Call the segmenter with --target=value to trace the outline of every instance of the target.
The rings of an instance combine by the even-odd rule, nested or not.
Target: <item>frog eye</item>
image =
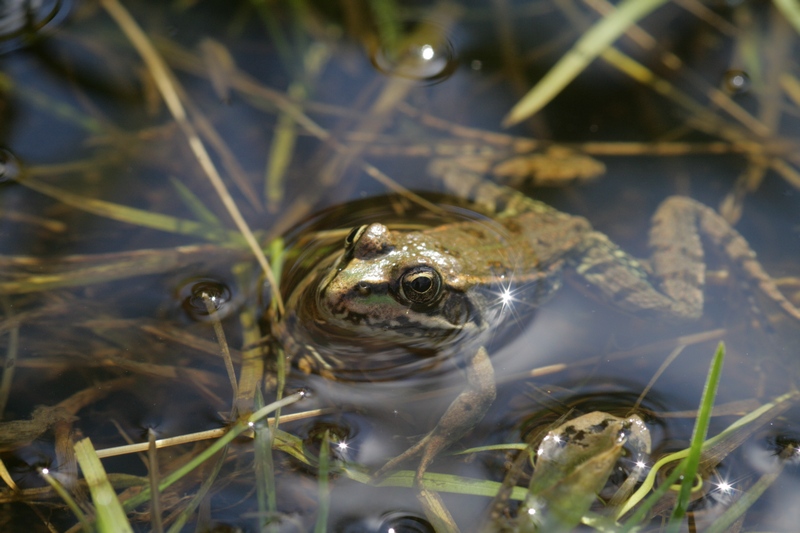
[[[440,274],[433,268],[426,265],[422,265],[410,269],[403,273],[400,279],[399,292],[401,297],[408,302],[412,304],[418,304],[429,305],[435,302],[439,297],[441,293],[442,280]]]

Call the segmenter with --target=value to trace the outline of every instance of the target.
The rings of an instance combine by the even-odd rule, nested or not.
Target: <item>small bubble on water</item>
[[[433,533],[434,529],[428,521],[421,517],[415,515],[402,513],[392,513],[384,517],[379,533]]]
[[[741,70],[732,69],[726,72],[723,77],[723,84],[724,88],[728,93],[733,95],[746,93],[750,87],[750,79],[747,73]]]
[[[65,19],[71,8],[72,2],[68,0],[3,0],[0,4],[0,53],[9,51],[29,44],[37,34],[41,34],[42,31],[51,29]]]
[[[13,153],[0,147],[0,183],[15,180],[20,177],[21,170],[21,166],[19,161]]]
[[[363,533],[367,531],[379,533],[431,533],[435,531],[427,520],[420,516],[406,512],[395,511],[380,515],[374,514],[355,518],[351,518],[346,522],[341,522],[337,524],[336,531],[343,533]]]
[[[221,320],[230,313],[232,296],[229,287],[225,284],[218,280],[207,278],[191,280],[183,285],[180,291],[180,298],[183,309],[194,321],[207,321],[211,319]]]
[[[425,42],[406,42],[398,50],[390,50],[384,47],[376,49],[372,56],[372,63],[380,72],[393,76],[422,81],[441,81],[449,77],[457,67],[457,62],[454,48],[446,36],[442,35],[438,39]]]

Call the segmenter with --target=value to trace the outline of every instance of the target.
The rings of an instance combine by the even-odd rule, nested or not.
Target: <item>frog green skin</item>
[[[702,316],[705,267],[701,237],[725,255],[736,272],[792,317],[800,322],[800,311],[780,293],[771,277],[764,271],[744,238],[711,209],[689,198],[671,196],[656,210],[649,239],[653,251],[649,268],[617,247],[606,235],[593,230],[587,219],[566,214],[511,189],[488,182],[443,161],[433,161],[431,172],[459,197],[471,199],[478,210],[493,214],[491,223],[469,221],[447,224],[422,231],[394,231],[379,222],[353,229],[340,250],[300,284],[288,300],[287,322],[314,330],[316,336],[325,331],[349,332],[354,343],[369,339],[391,345],[430,346],[465,359],[467,383],[463,392],[453,401],[433,430],[414,446],[385,465],[380,474],[415,456],[422,456],[415,476],[418,482],[434,457],[480,421],[495,397],[494,373],[485,345],[494,328],[502,321],[510,298],[538,307],[560,286],[562,272],[569,269],[613,307],[644,317],[685,321]],[[314,343],[292,338],[286,345],[290,353],[299,351],[298,342]],[[297,328],[284,328],[278,333],[285,339]]]

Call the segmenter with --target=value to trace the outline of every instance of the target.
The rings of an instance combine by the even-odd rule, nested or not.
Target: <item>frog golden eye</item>
[[[438,300],[441,292],[442,282],[440,274],[432,267],[423,265],[412,268],[403,273],[400,279],[399,290],[400,296],[409,303],[414,304],[430,305]]]

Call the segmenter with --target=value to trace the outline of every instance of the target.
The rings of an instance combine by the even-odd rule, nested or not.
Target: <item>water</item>
[[[710,6],[702,21],[670,4],[640,22],[644,35],[622,37],[617,46],[660,78],[655,86],[639,82],[598,58],[535,117],[508,131],[499,126],[508,111],[598,16],[582,5],[571,11],[541,2],[462,2],[455,8],[422,1],[388,5],[324,2],[262,7],[248,2],[200,3],[129,2],[125,4],[176,76],[184,109],[257,241],[270,251],[286,299],[325,257],[336,256],[354,226],[377,222],[408,231],[474,220],[498,242],[504,234],[482,209],[454,197],[428,170],[437,165],[503,180],[566,213],[583,216],[627,252],[646,258],[650,218],[665,197],[683,194],[721,211],[745,237],[784,294],[798,304],[799,199],[796,173],[797,40],[795,31],[772,6],[738,2]],[[36,468],[47,467],[71,488],[76,463],[56,445],[88,436],[98,450],[146,440],[150,428],[159,439],[223,428],[275,396],[279,366],[269,329],[276,292],[269,285],[138,55],[104,9],[92,3],[27,2],[42,11],[59,5],[57,15],[35,16],[20,39],[20,16],[0,20],[6,39],[0,43],[0,307],[0,348],[5,364],[0,389],[2,421],[0,428],[0,456],[26,500],[4,506],[4,528],[66,531],[76,520],[57,496],[38,492],[46,485]],[[727,355],[709,436],[796,387],[798,324],[742,282],[741,271],[709,251],[703,318],[684,324],[638,318],[598,298],[573,269],[565,268],[562,286],[546,301],[512,300],[501,326],[486,341],[496,374],[497,396],[488,414],[451,449],[536,441],[562,418],[599,410],[625,418],[634,407],[651,429],[654,458],[688,446],[709,362],[719,340],[726,343]],[[319,329],[303,320],[286,336],[299,345],[312,336],[317,352],[293,359],[285,391],[307,390],[308,398],[281,413],[325,409],[309,419],[281,423],[268,480],[257,470],[267,461],[244,436],[230,445],[217,475],[210,470],[218,456],[161,495],[163,517],[185,508],[203,480],[214,478],[212,489],[183,530],[258,530],[268,516],[283,531],[311,531],[321,515],[317,461],[327,434],[333,468],[325,529],[335,532],[432,530],[414,489],[369,486],[367,476],[427,434],[465,384],[460,337],[408,345]],[[746,530],[796,530],[798,408],[793,399],[709,460],[692,519],[703,530],[760,480],[783,468],[743,518]],[[457,492],[471,480],[498,482],[511,472],[526,487],[531,469],[513,450],[436,457],[428,472],[459,477],[441,495],[462,531],[472,531],[496,508],[513,517],[517,504]],[[122,493],[124,473],[146,485],[146,465],[131,454],[102,459]],[[159,473],[165,477],[200,449],[188,444],[159,450]],[[145,514],[130,515],[136,531],[152,529]],[[603,497],[625,481],[612,475]],[[658,505],[654,524],[672,510]],[[398,188],[419,191],[421,197],[393,193]],[[229,361],[221,356],[220,341],[229,345]],[[274,510],[266,492],[275,483]],[[418,459],[400,465],[413,472]]]

